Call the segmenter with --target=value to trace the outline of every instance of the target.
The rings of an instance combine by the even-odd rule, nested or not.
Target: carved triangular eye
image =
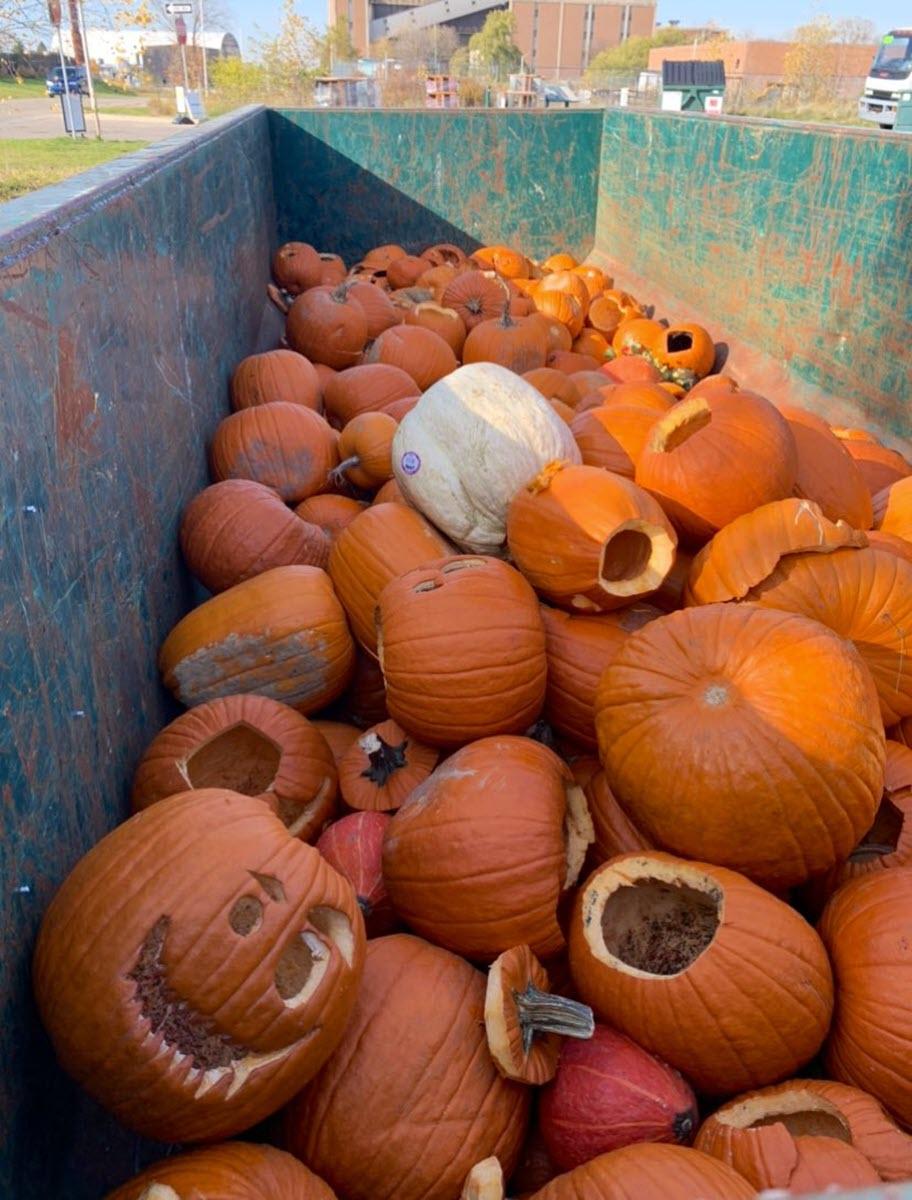
[[[257,881],[271,899],[278,902],[287,900],[285,890],[280,880],[273,876],[249,870],[249,874]]]
[[[355,950],[355,940],[354,931],[350,920],[343,912],[326,906],[319,906],[309,912],[309,921],[325,938],[334,943],[348,966],[352,966]]]

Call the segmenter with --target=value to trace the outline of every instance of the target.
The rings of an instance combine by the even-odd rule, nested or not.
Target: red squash
[[[352,885],[363,916],[368,937],[378,937],[393,932],[398,925],[383,879],[381,863],[383,837],[391,819],[388,814],[377,812],[357,812],[341,818],[329,825],[316,842],[316,847],[331,866]]]

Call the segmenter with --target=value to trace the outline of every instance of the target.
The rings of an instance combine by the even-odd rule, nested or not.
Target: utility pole
[[[66,114],[65,124],[68,126],[71,138],[75,141],[76,137],[75,124],[69,90],[69,83],[62,42],[62,17],[60,0],[48,0],[48,11],[51,24],[56,27],[62,78],[63,90],[61,96],[61,102]]]
[[[80,35],[84,51],[86,69],[90,100],[96,131],[96,136],[100,141],[102,137],[99,114],[92,76],[91,65],[91,56],[88,47],[83,5],[82,0],[77,0],[77,8],[80,30]]]
[[[205,41],[205,31],[204,0],[199,0],[200,39],[202,44],[202,81],[204,94],[208,95],[209,89],[208,75],[207,52]]]

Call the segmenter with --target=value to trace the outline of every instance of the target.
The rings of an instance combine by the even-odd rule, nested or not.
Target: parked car
[[[72,94],[88,95],[88,80],[86,66],[68,65],[66,69],[66,90]],[[64,92],[64,67],[57,66],[52,69],[46,80],[46,89],[48,97],[61,96]]]

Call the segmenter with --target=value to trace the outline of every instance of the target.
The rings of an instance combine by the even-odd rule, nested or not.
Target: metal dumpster
[[[867,131],[620,110],[563,112],[279,111],[252,108],[0,208],[0,491],[3,531],[0,547],[0,734],[3,1057],[0,1100],[6,1138],[0,1170],[1,1200],[94,1200],[160,1151],[120,1129],[58,1071],[30,1004],[29,963],[36,927],[54,889],[82,852],[124,816],[130,775],[145,743],[173,713],[155,672],[156,648],[194,596],[178,556],[176,530],[181,508],[206,479],[205,440],[225,410],[227,375],[240,356],[274,344],[280,329],[264,295],[271,249],[293,236],[354,260],[372,244],[394,239],[412,250],[442,239],[464,246],[505,239],[541,256],[559,247],[602,263],[669,316],[698,315],[725,343],[731,370],[774,398],[784,393],[845,423],[870,425],[895,438],[909,435],[910,265],[904,249],[912,231],[912,139],[872,137]]]

